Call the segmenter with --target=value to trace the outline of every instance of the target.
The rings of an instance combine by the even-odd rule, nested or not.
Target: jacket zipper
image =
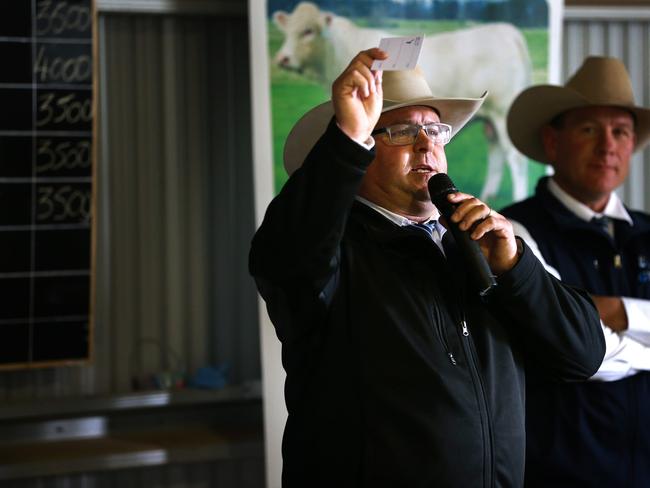
[[[495,470],[494,465],[494,460],[492,431],[491,418],[488,406],[488,398],[484,384],[481,376],[477,358],[475,357],[473,344],[469,332],[465,315],[465,307],[467,290],[466,286],[461,286],[460,289],[458,307],[458,313],[460,329],[459,330],[462,335],[460,339],[468,362],[468,369],[473,385],[479,408],[479,413],[484,442],[485,467],[484,472],[484,485],[487,487],[494,487],[495,482],[494,475]],[[453,356],[450,352],[447,343],[445,342],[445,348],[449,355]],[[452,364],[456,365],[456,361],[454,358]]]
[[[481,377],[472,345],[470,342],[469,333],[465,316],[461,307],[460,317],[460,330],[465,340],[462,340],[465,351],[469,361],[470,371],[479,403],[485,417],[484,427],[484,434],[486,441],[486,469],[485,478],[486,486],[494,486],[494,480],[492,426],[491,424],[486,390]]]

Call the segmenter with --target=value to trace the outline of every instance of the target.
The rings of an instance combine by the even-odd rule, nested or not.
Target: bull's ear
[[[288,21],[289,14],[287,12],[280,10],[273,12],[273,20],[276,25],[280,30],[285,31],[286,25]]]

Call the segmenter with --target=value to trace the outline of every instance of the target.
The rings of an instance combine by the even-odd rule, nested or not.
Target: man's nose
[[[425,131],[421,127],[415,139],[414,146],[414,152],[432,152],[435,145],[432,139],[426,135]]]
[[[599,143],[601,149],[608,152],[614,150],[617,142],[613,129],[609,128],[605,128],[600,134]]]

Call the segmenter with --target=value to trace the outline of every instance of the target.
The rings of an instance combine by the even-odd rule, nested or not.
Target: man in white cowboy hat
[[[523,242],[516,240],[509,222],[470,194],[454,193],[448,199],[458,207],[450,218],[477,240],[499,284],[489,296],[482,297],[466,283],[467,274],[457,255],[453,238],[437,220],[438,215],[426,188],[430,176],[447,170],[444,144],[466,123],[484,100],[435,98],[418,70],[384,73],[370,70],[373,59],[385,59],[387,54],[376,48],[359,53],[332,86],[332,101],[313,109],[297,123],[286,142],[285,163],[292,176],[268,208],[265,219],[253,240],[249,264],[283,347],[283,364],[287,373],[285,394],[288,416],[283,442],[283,486],[304,488],[399,487],[518,487],[523,483],[524,445],[524,368],[551,361],[555,367],[541,370],[555,380],[581,380],[595,373],[605,348],[596,310],[584,293],[567,286],[549,275]]]
[[[584,288],[591,293],[602,319],[607,346],[605,359],[592,381],[561,385],[528,379],[526,485],[533,487],[646,487],[650,486],[650,267],[650,215],[628,210],[614,192],[627,178],[631,155],[650,141],[650,109],[636,106],[627,70],[618,59],[590,56],[564,86],[535,86],[523,91],[513,103],[508,116],[510,138],[523,154],[553,167],[554,175],[539,180],[535,196],[502,210],[513,221],[516,233],[535,249],[551,271],[567,283]]]

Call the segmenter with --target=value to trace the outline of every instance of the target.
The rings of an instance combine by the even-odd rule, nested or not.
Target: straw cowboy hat
[[[636,144],[635,151],[640,149],[650,141],[650,109],[636,105],[629,76],[623,63],[618,59],[606,57],[588,57],[582,65],[564,86],[548,85],[538,85],[529,88],[520,93],[511,106],[507,118],[507,129],[512,142],[525,155],[539,162],[549,163],[542,143],[541,128],[559,114],[571,109],[590,106],[614,106],[626,109],[634,115],[635,119]]]
[[[479,98],[437,98],[433,96],[420,69],[402,71],[388,71],[383,73],[383,104],[382,113],[403,107],[419,105],[431,107],[437,111],[442,122],[452,126],[452,137],[467,123],[482,104],[487,95],[487,91]],[[332,102],[328,101],[310,110],[294,125],[287,138],[284,149],[284,165],[288,174],[292,174],[303,162],[308,153],[323,133],[334,114]]]

